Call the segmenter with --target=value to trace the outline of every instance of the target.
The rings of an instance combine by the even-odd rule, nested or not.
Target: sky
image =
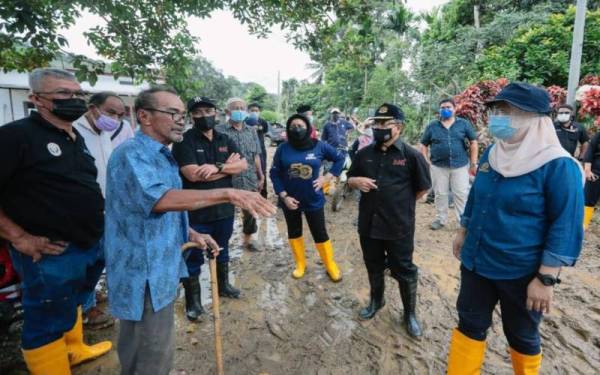
[[[301,80],[310,77],[312,71],[306,67],[310,62],[309,55],[296,49],[290,44],[286,42],[285,32],[277,28],[273,29],[267,38],[260,39],[248,33],[247,28],[238,22],[229,11],[215,11],[209,19],[189,18],[189,26],[191,34],[199,38],[198,48],[203,56],[213,63],[216,68],[220,70],[226,75],[231,75],[243,82],[256,82],[262,85],[271,93],[277,93],[277,76],[279,71],[283,80],[294,78]],[[84,14],[73,27],[61,32],[69,42],[69,51],[84,54],[92,58],[100,58],[95,52],[93,47],[88,45],[82,33],[101,22],[98,16],[88,14]],[[407,6],[414,11],[424,11],[443,4],[449,0],[407,0]]]

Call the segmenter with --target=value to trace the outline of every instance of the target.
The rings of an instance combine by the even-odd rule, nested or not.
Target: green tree
[[[554,85],[567,86],[570,52],[575,11],[575,7],[570,7],[566,13],[552,15],[544,22],[536,25],[529,29],[520,29],[518,33],[504,45],[492,47],[485,51],[483,58],[478,64],[483,79],[493,79],[499,77],[506,77],[513,80],[523,80],[547,86]],[[600,70],[600,10],[587,11],[581,71],[583,77],[587,74],[597,74]]]

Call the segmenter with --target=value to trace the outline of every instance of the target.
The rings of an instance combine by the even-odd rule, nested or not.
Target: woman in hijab
[[[459,323],[452,336],[448,361],[448,374],[479,374],[484,357],[486,333],[491,324],[495,306],[499,301],[504,332],[510,347],[511,359],[515,374],[538,374],[542,360],[539,327],[543,313],[549,312],[553,297],[553,285],[560,283],[559,274],[562,266],[573,266],[581,250],[583,235],[583,173],[577,161],[561,147],[550,118],[550,100],[545,90],[523,83],[513,83],[503,89],[490,104],[489,132],[497,140],[482,156],[477,174],[468,199],[459,230],[453,244],[453,253],[461,262],[461,282],[457,305]]]
[[[274,189],[279,198],[279,204],[283,210],[288,230],[289,243],[296,262],[296,267],[292,275],[298,279],[304,276],[306,264],[305,257],[305,246],[302,230],[302,212],[303,212],[321,258],[329,276],[335,282],[341,280],[341,273],[333,258],[333,249],[325,225],[324,211],[325,199],[322,188],[324,184],[328,182],[335,176],[339,176],[344,162],[344,155],[322,141],[311,139],[312,126],[307,118],[299,114],[295,114],[288,119],[286,127],[287,135],[287,141],[279,146],[275,153],[270,173]],[[324,160],[333,162],[333,166],[327,174],[320,176],[321,165]]]

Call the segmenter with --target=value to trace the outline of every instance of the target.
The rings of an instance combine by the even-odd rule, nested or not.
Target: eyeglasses
[[[35,92],[35,94],[39,94],[52,95],[56,98],[59,99],[68,99],[73,98],[84,99],[90,94],[86,91],[80,90],[78,91],[64,90],[55,90],[57,91],[39,92]]]
[[[569,115],[572,113],[569,111],[565,112],[558,112],[558,114],[565,114]]]
[[[187,113],[174,112],[162,110],[154,108],[142,108],[142,109],[150,111],[158,112],[162,113],[169,114],[174,122],[180,122],[183,120],[185,121],[187,117]]]

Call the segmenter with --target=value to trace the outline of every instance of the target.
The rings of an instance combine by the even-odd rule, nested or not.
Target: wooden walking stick
[[[212,303],[215,339],[215,355],[216,359],[217,375],[224,375],[222,352],[221,329],[221,322],[219,306],[219,300],[218,287],[216,263],[216,259],[211,253],[210,249],[205,249],[207,252],[209,260],[209,268],[210,270]],[[200,248],[199,244],[192,242],[187,242],[182,247],[182,251],[192,248]]]

